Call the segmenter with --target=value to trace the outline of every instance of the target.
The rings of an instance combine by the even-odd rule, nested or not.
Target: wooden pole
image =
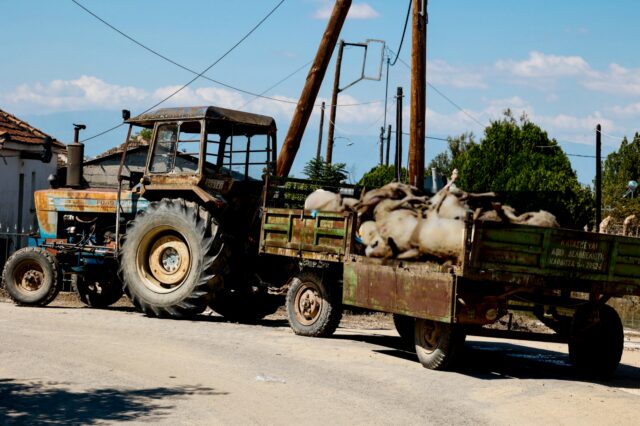
[[[427,0],[414,0],[413,6],[412,31],[412,52],[411,85],[410,139],[409,152],[409,183],[421,189],[424,185],[425,139],[426,92],[426,34]]]
[[[601,217],[602,195],[601,189],[602,185],[601,180],[601,126],[602,125],[598,124],[596,130],[596,160],[595,193],[595,229],[599,231],[600,224],[602,219]]]
[[[340,40],[338,50],[332,95],[331,102],[330,116],[328,128],[328,136],[326,156],[325,160],[327,165],[332,164],[332,155],[334,142],[335,124],[339,90],[341,67],[343,52],[345,44],[343,40]]]
[[[402,176],[402,132],[403,128],[402,121],[402,105],[403,91],[402,87],[397,87],[396,104],[396,137],[395,168],[395,180],[400,183]]]
[[[380,142],[379,153],[379,165],[383,165],[384,163],[384,159],[383,155],[385,142],[385,136],[384,134],[385,128],[383,125],[380,129],[379,144]]]
[[[341,30],[351,6],[352,0],[336,0],[332,13],[321,41],[315,58],[307,77],[306,82],[301,94],[287,134],[278,157],[276,172],[277,176],[287,176],[293,164],[320,88]]]
[[[320,119],[319,132],[317,147],[316,159],[319,161],[321,157],[322,140],[323,136],[324,119],[325,111],[325,102],[322,102]]]
[[[392,125],[388,125],[387,129],[386,144],[386,149],[385,166],[389,166],[390,149],[391,129]]]

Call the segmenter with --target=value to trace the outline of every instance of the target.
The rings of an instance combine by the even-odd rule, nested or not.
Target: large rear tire
[[[304,272],[293,279],[286,297],[286,307],[288,319],[291,327],[295,334],[313,337],[324,337],[332,335],[337,328],[342,317],[342,304],[340,298],[341,294],[334,287],[327,285],[317,274]]]
[[[452,368],[457,360],[464,345],[465,334],[456,329],[452,324],[422,319],[415,319],[415,347],[417,356],[423,367],[435,370],[443,370]]]
[[[89,307],[96,308],[105,308],[115,303],[123,296],[124,292],[122,282],[115,271],[109,269],[100,273],[82,275],[78,275],[74,284],[74,288],[79,299],[82,303]]]
[[[120,255],[120,269],[126,293],[134,305],[148,316],[182,318],[198,314],[205,309],[213,293],[223,285],[223,278],[227,269],[224,243],[219,226],[213,217],[202,207],[182,199],[164,199],[153,203],[144,211],[138,215],[128,228]]]
[[[52,302],[58,294],[61,288],[61,275],[57,260],[44,249],[36,247],[26,247],[15,252],[5,263],[2,276],[5,287],[11,299],[18,305],[31,306],[45,306]]]
[[[621,320],[615,309],[607,305],[603,305],[598,308],[586,306],[575,311],[572,324],[569,345],[569,353],[572,364],[582,373],[592,376],[603,378],[611,376],[617,367],[621,359],[624,343],[624,334]]]

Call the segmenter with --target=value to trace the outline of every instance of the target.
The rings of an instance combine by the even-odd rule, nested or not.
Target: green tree
[[[148,143],[150,142],[153,135],[153,130],[144,128],[134,135],[132,135],[132,139],[136,140],[140,138],[144,140]]]
[[[475,145],[475,136],[472,131],[456,137],[447,137],[448,151],[437,154],[427,167],[426,172],[430,173],[431,169],[435,168],[438,174],[444,176],[450,176],[454,168],[458,168],[458,163],[460,159],[471,147]]]
[[[616,218],[621,219],[631,214],[639,214],[640,210],[640,201],[637,194],[632,194],[627,191],[628,182],[632,180],[636,181],[640,180],[640,134],[636,133],[630,143],[626,137],[622,141],[619,149],[615,152],[609,154],[603,163],[602,174],[602,198],[604,207],[610,209],[611,214]]]
[[[386,166],[384,165],[380,165],[373,168],[362,176],[358,184],[370,189],[380,187],[395,180],[395,165]],[[401,168],[401,180],[406,183],[408,179],[408,172],[406,168]]]
[[[478,144],[470,143],[467,150],[460,154],[454,162],[459,171],[457,186],[471,192],[497,191],[503,198],[504,202],[522,212],[543,209],[555,214],[562,226],[580,228],[587,224],[591,224],[593,219],[593,204],[591,190],[580,184],[568,158],[554,139],[550,139],[545,131],[533,123],[524,115],[517,121],[508,109],[502,120],[494,121],[486,128],[483,140]]]
[[[348,175],[345,163],[326,164],[322,158],[323,157],[311,159],[304,167],[303,172],[308,178],[323,184],[332,185],[337,185],[342,183],[347,179]]]

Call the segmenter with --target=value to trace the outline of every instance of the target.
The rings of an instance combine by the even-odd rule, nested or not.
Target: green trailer
[[[423,261],[371,258],[364,256],[362,245],[356,241],[357,217],[351,213],[310,212],[300,208],[304,192],[313,189],[302,181],[294,182],[273,181],[266,185],[259,248],[261,255],[285,257],[299,264],[299,273],[289,279],[287,285],[287,311],[292,329],[298,334],[308,336],[327,336],[334,332],[340,320],[343,304],[392,314],[401,337],[414,341],[420,362],[427,368],[445,369],[453,366],[467,335],[475,335],[568,343],[571,362],[581,370],[596,375],[611,374],[619,363],[623,348],[623,329],[619,314],[605,302],[613,298],[640,294],[640,239],[571,230],[468,220],[464,238],[464,257],[460,265]],[[514,311],[525,311],[536,317],[555,333],[534,333],[487,327],[501,319],[509,320]]]

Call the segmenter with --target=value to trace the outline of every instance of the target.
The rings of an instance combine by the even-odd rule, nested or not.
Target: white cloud
[[[374,19],[381,15],[371,6],[367,3],[354,3],[351,7],[348,16],[349,19],[362,20]],[[316,19],[328,19],[331,15],[334,3],[332,2],[325,2],[320,8],[316,10],[313,16]]]
[[[12,92],[2,97],[3,103],[19,107],[18,109],[28,108],[34,112],[67,111],[91,109],[95,108],[108,109],[116,109],[129,104],[138,104],[148,97],[148,93],[141,89],[130,86],[120,86],[107,83],[100,79],[90,76],[82,76],[75,80],[55,80],[47,84],[38,83],[32,86],[24,84],[19,86]]]
[[[595,72],[590,74],[583,84],[587,89],[600,92],[618,95],[629,96],[636,96],[640,95],[640,69],[628,69],[614,63],[609,65],[608,72]]]
[[[551,77],[562,77],[582,75],[586,74],[590,72],[590,66],[581,56],[569,56],[549,55],[536,51],[529,53],[529,58],[523,61],[503,60],[496,61],[495,67],[499,71],[508,73],[518,77],[534,78]]]
[[[463,89],[486,89],[488,86],[484,80],[484,76],[479,72],[475,72],[453,66],[442,60],[437,59],[428,62],[427,74],[428,78],[431,83]]]
[[[612,112],[618,116],[629,117],[636,117],[640,116],[640,102],[622,106],[616,106],[612,108]]]

